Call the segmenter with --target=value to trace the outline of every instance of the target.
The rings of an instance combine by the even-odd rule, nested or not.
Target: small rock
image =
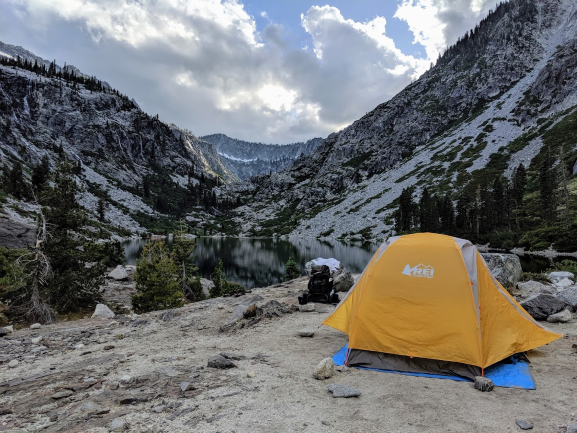
[[[19,361],[15,359],[13,360],[12,360],[7,364],[9,368],[14,368],[18,366],[19,365]]]
[[[94,312],[92,316],[92,318],[108,319],[116,317],[114,313],[109,307],[104,304],[97,304]]]
[[[339,366],[335,366],[335,370],[339,372],[346,372],[348,371],[348,367],[343,365],[337,365]]]
[[[128,275],[125,268],[121,265],[118,265],[115,269],[108,274],[108,277],[118,281],[120,280],[124,280],[128,278]]]
[[[119,387],[119,383],[117,382],[109,382],[109,388],[112,390],[117,390]]]
[[[474,388],[483,392],[488,392],[493,390],[494,388],[494,384],[491,379],[485,378],[487,377],[476,376],[475,379]]]
[[[113,345],[108,345],[104,346],[103,350],[105,350],[105,351],[114,349],[116,347]]]
[[[190,382],[182,382],[181,381],[180,386],[182,392],[186,392],[189,388],[190,384]]]
[[[577,421],[575,421],[567,427],[566,433],[577,433]]]
[[[313,337],[315,332],[315,329],[312,327],[305,327],[298,332],[298,335],[301,337]]]
[[[57,400],[68,397],[72,396],[74,393],[73,391],[69,390],[65,390],[56,393],[51,396],[51,398]]]
[[[238,361],[247,359],[246,358],[246,357],[242,355],[232,353],[222,352],[224,353],[220,353],[220,355],[227,359],[232,360],[236,360]]]
[[[119,380],[120,383],[123,384],[127,384],[131,382],[132,378],[130,375],[123,375]]]
[[[122,419],[120,418],[116,418],[110,423],[109,428],[112,432],[120,432],[128,428],[128,424]]]
[[[76,344],[75,347],[74,345],[75,349],[80,349],[84,348],[84,344],[80,343]]]
[[[303,305],[299,305],[299,311],[302,312],[313,312],[315,309],[315,307],[314,303],[310,303]]]
[[[354,388],[345,385],[339,384],[330,384],[327,389],[332,394],[333,398],[344,398],[357,397],[361,395],[360,391]]]
[[[40,337],[35,337],[37,338],[32,338],[31,341],[32,344],[37,344],[43,339]]]
[[[254,371],[250,371],[247,373],[247,377],[249,378],[253,378],[256,377],[256,373]]]
[[[533,429],[533,424],[524,420],[516,420],[515,423],[523,430],[528,430]]]
[[[41,324],[39,323],[35,323],[31,325],[30,328],[31,329],[39,329],[41,328]]]
[[[547,321],[547,322],[554,323],[564,323],[568,322],[572,319],[572,315],[570,311],[566,309],[562,311],[552,315],[548,316]]]
[[[8,333],[12,333],[14,331],[13,326],[14,325],[8,325],[10,326],[5,326],[3,329]]]
[[[220,309],[224,309],[224,304],[219,303],[218,305],[217,303],[217,308]]]
[[[165,405],[160,405],[155,407],[154,408],[153,406],[152,411],[156,413],[160,413],[164,411],[166,407]]]
[[[574,279],[575,277],[573,273],[565,271],[557,271],[549,273],[549,278],[552,279],[561,279],[565,278]]]
[[[220,369],[226,369],[236,367],[236,365],[231,361],[225,358],[221,355],[215,355],[208,359],[208,361],[207,366],[210,367]]]
[[[318,364],[313,373],[315,379],[321,380],[329,378],[333,376],[334,372],[334,363],[332,358],[325,358]]]

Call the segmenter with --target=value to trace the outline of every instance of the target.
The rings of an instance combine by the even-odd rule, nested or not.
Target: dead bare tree
[[[35,245],[16,260],[15,265],[16,269],[14,287],[21,294],[13,308],[15,312],[23,317],[29,322],[37,322],[46,324],[53,323],[56,319],[54,311],[50,307],[44,300],[41,294],[41,288],[49,279],[51,275],[51,269],[49,261],[43,251],[43,245],[47,237],[46,222],[41,207],[39,213],[39,220]]]

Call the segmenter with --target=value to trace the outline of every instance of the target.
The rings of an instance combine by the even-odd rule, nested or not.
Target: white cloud
[[[238,0],[4,0],[3,10],[12,5],[13,20],[0,21],[8,25],[25,27],[31,40],[42,41],[50,59],[57,43],[50,40],[56,29],[65,33],[64,40],[77,41],[89,37],[85,44],[78,47],[71,43],[62,48],[67,56],[61,59],[75,64],[91,74],[96,73],[123,92],[136,99],[146,111],[194,131],[199,135],[220,132],[243,139],[267,142],[293,142],[326,135],[343,127],[390,98],[424,71],[446,43],[452,43],[448,30],[461,31],[449,12],[456,10],[449,3],[458,3],[459,16],[471,21],[486,10],[486,0],[405,0],[396,14],[399,18],[406,21],[418,41],[426,47],[429,59],[416,59],[401,52],[386,31],[387,19],[378,16],[366,23],[344,18],[338,8],[327,6],[314,6],[301,15],[301,24],[311,40],[301,49],[288,45],[284,27],[272,22],[266,12],[260,12],[270,23],[258,32],[254,20]],[[26,40],[17,43],[27,47]]]
[[[405,21],[414,35],[414,43],[419,43],[425,47],[428,59],[435,59],[449,46],[456,42],[457,38],[473,27],[495,4],[495,0],[404,0],[395,13],[395,17]]]

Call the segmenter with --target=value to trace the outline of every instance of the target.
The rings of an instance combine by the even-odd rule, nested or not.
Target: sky
[[[329,3],[307,0],[0,0],[0,41],[21,46],[46,59],[70,63],[89,75],[95,75],[136,101],[145,112],[190,130],[198,136],[221,133],[247,141],[284,144],[326,136],[343,128],[392,97],[426,71],[442,52],[495,7],[495,0],[325,0]]]

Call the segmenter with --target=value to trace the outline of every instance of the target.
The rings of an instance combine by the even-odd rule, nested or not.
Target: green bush
[[[577,261],[566,259],[565,259],[560,262],[554,264],[554,268],[552,268],[548,269],[548,272],[559,271],[563,271],[570,272],[577,276]]]
[[[283,281],[289,281],[300,277],[301,273],[297,263],[291,258],[289,258],[289,259],[285,265],[285,270],[283,278]]]
[[[523,272],[519,278],[519,282],[535,281],[543,283],[550,283],[551,281],[547,275],[542,273]]]
[[[152,241],[147,243],[142,252],[141,259],[137,261],[136,275],[135,275],[137,294],[132,297],[134,312],[141,313],[157,310],[169,309],[181,307],[184,304],[183,295],[179,288],[178,273],[178,268],[170,256],[169,252],[163,241]]]

